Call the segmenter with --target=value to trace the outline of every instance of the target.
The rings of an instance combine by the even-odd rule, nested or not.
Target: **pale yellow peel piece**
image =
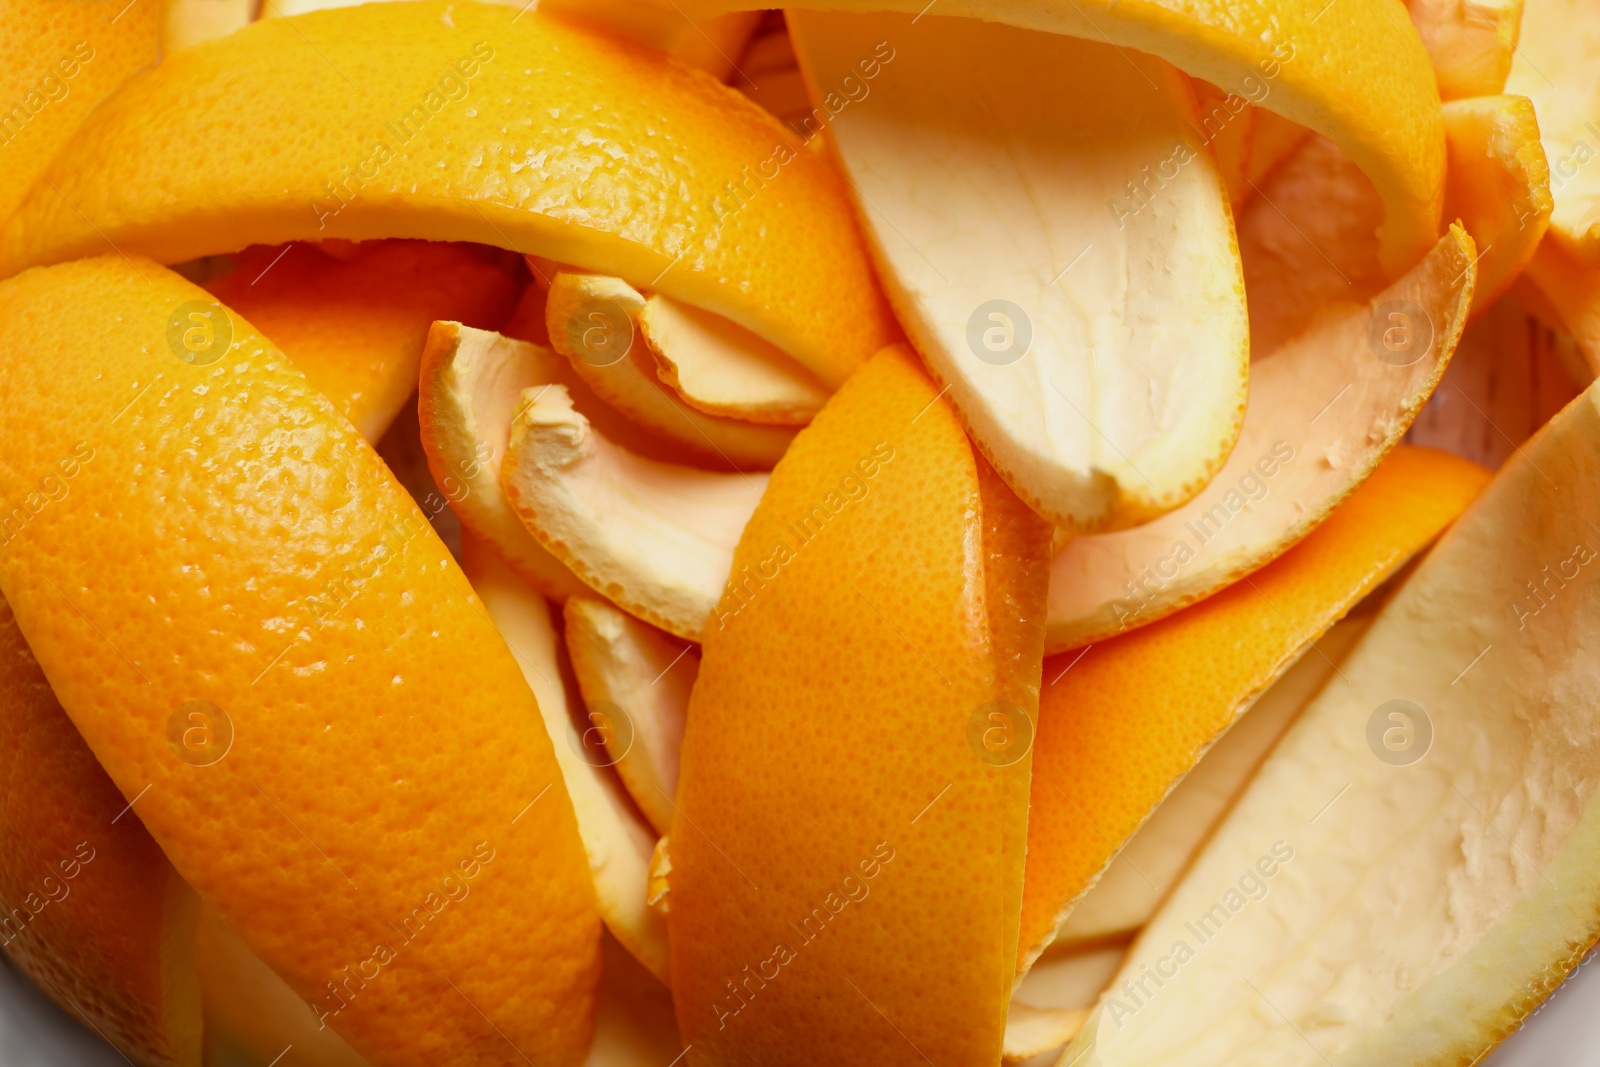
[[[433,477],[467,530],[491,544],[504,559],[546,595],[559,600],[581,592],[586,588],[565,566],[530,537],[502,494],[499,477],[516,405],[523,389],[562,380],[565,362],[547,349],[453,323],[434,323],[422,358],[418,408],[422,441]]]
[[[667,835],[674,815],[680,751],[690,693],[699,669],[698,648],[667,635],[605,602],[586,595],[568,598],[564,610],[566,644],[584,702],[592,714],[598,711],[623,718],[623,726],[609,729],[604,740],[625,787],[658,834]]]
[[[656,363],[661,380],[673,388],[687,404],[709,414],[782,425],[805,425],[832,394],[815,376],[768,343],[726,319],[657,294],[646,298],[636,320],[641,335]]]
[[[292,1047],[294,1067],[368,1067],[367,1061],[319,1019],[316,1012],[305,1002],[226,925],[212,908],[201,907],[197,937],[196,962],[205,1010],[206,1061],[213,1066],[237,1061],[241,1057],[252,1064],[266,1065]]]
[[[590,587],[634,615],[688,640],[697,642],[728,579],[738,538],[767,485],[767,475],[713,472],[657,462],[626,451],[598,434],[573,406],[563,386],[526,389],[512,426],[501,482],[510,505],[536,539]]]
[[[1150,523],[1126,531],[1075,538],[1052,561],[1046,647],[1053,652],[1077,647],[1163,617],[1227,585],[1279,555],[1311,531],[1397,444],[1444,372],[1464,324],[1474,281],[1472,240],[1454,226],[1430,256],[1368,305],[1332,311],[1270,358],[1252,365],[1250,405],[1241,438],[1219,476],[1188,504]],[[1425,323],[1432,325],[1428,350],[1388,353],[1382,341],[1396,323],[1386,317],[1374,325],[1378,312],[1403,315],[1399,326],[1418,339]]]
[[[1126,953],[1126,941],[1081,947],[1048,949],[1016,987],[1009,1009],[1002,1061],[1007,1064],[1023,1063],[1027,1067],[1046,1067],[1055,1061],[1049,1054],[1073,1038]]]
[[[786,450],[796,430],[707,414],[687,404],[659,379],[655,360],[638,337],[636,318],[645,307],[645,296],[617,277],[561,271],[552,276],[546,306],[546,323],[552,347],[568,359],[574,374],[605,402],[644,428],[710,461],[738,470],[771,469]]]
[[[1433,66],[1441,98],[1447,101],[1471,97],[1496,95],[1504,91],[1517,45],[1524,4],[1522,0],[1407,0],[1406,5]]]
[[[1283,0],[1269,5],[1195,4],[1185,0],[1078,0],[1065,4],[1012,0],[943,0],[936,10],[944,16],[1001,23],[1115,45],[1156,56],[1227,91],[1257,93],[1264,107],[1333,139],[1384,192],[1383,260],[1390,275],[1401,273],[1423,255],[1436,239],[1445,168],[1435,74],[1402,5],[1391,0],[1342,1],[1336,18],[1327,18],[1326,0]],[[911,15],[927,14],[927,0],[807,0],[810,5],[859,12],[895,11]],[[672,0],[672,5],[693,17],[756,6],[756,0]]]
[[[1600,167],[1594,162],[1600,153],[1600,30],[1600,10],[1584,0],[1525,0],[1519,41],[1504,91],[1529,97],[1537,112],[1540,135],[1548,161],[1555,202],[1549,230],[1564,251],[1586,268],[1600,268]]]
[[[1600,629],[1600,602],[1590,594],[1600,541],[1593,524],[1600,463],[1600,387],[1590,387],[1525,446],[1425,559],[1340,669],[1349,684],[1329,686],[1285,737],[1152,922],[1065,1062],[1236,1067],[1478,1062],[1572,970],[1600,934],[1600,736],[1592,712],[1600,674],[1593,651]],[[1173,977],[1147,997],[1137,991],[1138,977],[1154,967]]]
[[[668,953],[665,920],[646,905],[649,860],[657,838],[639,817],[617,778],[581,739],[569,706],[559,661],[559,640],[547,602],[494,555],[468,537],[464,539],[462,565],[469,580],[515,657],[535,695],[578,820],[593,879],[601,916],[610,932],[662,982],[667,982]]]
[[[1370,616],[1352,616],[1340,621],[1293,664],[1213,746],[1125,844],[1097,882],[1072,909],[1056,934],[1055,945],[1073,945],[1126,935],[1145,924],[1234,797],[1245,787],[1256,768],[1308,701],[1334,676],[1337,665],[1371,624]]]
[[[1014,1064],[1053,1049],[1059,1048],[1074,1037],[1090,1013],[1090,1007],[1072,1008],[1039,1008],[1013,1000],[1008,1010],[1002,1049],[1002,1063]]]
[[[162,35],[162,52],[176,52],[234,32],[252,21],[255,0],[167,0]]]
[[[603,970],[596,1005],[596,1035],[583,1067],[670,1067],[683,1053],[669,990],[608,934],[602,940]]]
[[[942,381],[979,448],[1018,495],[1056,524],[1080,531],[1122,527],[1150,519],[1192,497],[1218,470],[1238,434],[1245,396],[1248,353],[1244,287],[1224,183],[1197,130],[1193,97],[1183,76],[1162,61],[1122,54],[1107,43],[931,15],[913,28],[906,15],[791,14],[796,50],[815,98],[858,74],[863,56],[884,61],[868,95],[833,116],[828,134],[852,186],[892,303],[932,373]]]

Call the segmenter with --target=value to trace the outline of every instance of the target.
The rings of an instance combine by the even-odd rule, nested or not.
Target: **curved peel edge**
[[[422,0],[315,11],[292,19],[264,19],[202,47],[181,51],[133,79],[95,110],[0,229],[0,277],[30,266],[120,251],[173,264],[258,243],[398,237],[485,243],[617,275],[728,318],[769,341],[832,384],[897,335],[836,174],[744,95],[661,53],[578,25],[501,5]],[[754,167],[782,156],[782,190],[728,200]],[[595,138],[636,144],[627,166],[594,147]],[[369,119],[352,128],[348,108],[351,85],[360,85]],[[441,167],[438,147],[449,143],[485,146]],[[216,148],[222,140],[256,146],[244,166]],[[672,116],[671,137],[642,161],[663,113]],[[511,100],[543,100],[533,122]],[[99,163],[118,158],[115,174]]]
[[[636,812],[618,780],[603,765],[597,766],[575,727],[559,659],[560,639],[552,622],[550,605],[497,557],[469,538],[464,538],[462,568],[521,668],[525,679],[534,692],[573,806],[587,855],[602,919],[615,938],[661,982],[669,981],[666,921],[645,902],[649,862],[657,837]]]
[[[721,623],[710,628],[690,710],[673,835],[670,922],[678,1016],[692,1064],[756,1061],[776,1067],[811,1065],[847,1050],[859,1062],[901,1062],[910,1054],[906,1041],[958,1062],[997,1062],[1010,993],[1027,803],[1027,755],[1011,743],[994,750],[982,743],[987,711],[1032,719],[1039,659],[1040,579],[1050,531],[981,463],[953,415],[908,351],[890,348],[872,359],[836,393],[775,471],[769,491],[742,537],[735,565],[750,583],[729,582]],[[815,501],[834,497],[840,510],[801,537],[790,526]],[[761,750],[784,754],[753,773],[727,773]]]
[[[689,700],[700,663],[699,649],[674,639],[598,598],[582,596],[570,598],[564,606],[565,642],[583,699],[590,712],[623,716],[628,727],[606,731],[604,742],[626,789],[659,835],[669,834],[674,812],[682,742]]]
[[[791,18],[796,49],[815,99],[825,101],[833,86],[870,68],[879,71],[869,94],[828,120],[829,141],[858,195],[858,210],[893,302],[933,375],[944,383],[978,448],[1018,495],[1061,527],[1081,531],[1133,526],[1192,498],[1221,467],[1243,421],[1249,350],[1244,284],[1225,183],[1202,138],[1188,81],[1161,60],[1129,56],[1106,44],[1001,25],[935,17],[913,27],[905,16],[796,13]],[[1102,105],[1085,111],[1078,101],[1093,97]]]
[[[767,474],[722,473],[658,462],[630,453],[601,436],[573,406],[563,385],[525,388],[513,424],[500,482],[511,507],[534,538],[591,588],[634,615],[690,641],[698,641],[728,577],[737,540],[767,485]]]
[[[1174,616],[1072,655],[1052,657],[1044,668],[1053,682],[1044,689],[1034,760],[1019,975],[1025,973],[1122,846],[1234,722],[1332,625],[1432,540],[1459,515],[1490,477],[1485,469],[1447,453],[1409,447],[1398,449],[1315,532],[1264,569]]]
[[[1252,368],[1250,401],[1240,439],[1217,478],[1190,502],[1141,528],[1071,539],[1052,560],[1047,649],[1054,653],[1076,648],[1156,621],[1223,588],[1278,556],[1312,531],[1395,447],[1442,376],[1465,324],[1475,283],[1474,244],[1462,229],[1454,225],[1422,263],[1363,307],[1329,309],[1306,332]],[[1374,328],[1375,315],[1392,311],[1404,314],[1402,325],[1419,331],[1424,323],[1411,321],[1419,309],[1429,324],[1432,344],[1420,358],[1401,367],[1379,358],[1389,319]]]
[[[1597,559],[1600,473],[1600,387],[1591,386],[1528,443],[1421,564],[1342,667],[1349,684],[1327,688],[1286,736],[1154,920],[1118,977],[1125,978],[1173,950],[1185,927],[1266,856],[1256,876],[1270,891],[1235,914],[1154,998],[1135,1008],[1120,981],[1100,1006],[1097,1020],[1068,1052],[1107,1067],[1150,1060],[1185,1046],[1200,1050],[1185,1063],[1259,1064],[1477,1062],[1547,996],[1600,937],[1600,734],[1593,720],[1600,604],[1581,583]],[[1321,1022],[1309,1047],[1288,1022],[1312,1012]],[[1264,998],[1279,1014],[1252,1010]]]
[[[515,410],[524,389],[560,380],[561,361],[547,349],[451,322],[435,322],[430,330],[421,362],[418,409],[421,439],[433,477],[465,528],[494,547],[503,559],[544,594],[559,602],[588,588],[527,532],[505,498],[499,480]]]

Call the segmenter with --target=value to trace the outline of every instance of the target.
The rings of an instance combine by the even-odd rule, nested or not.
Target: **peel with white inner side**
[[[727,319],[655,293],[646,298],[637,320],[641,333],[657,363],[660,379],[673,388],[686,403],[710,414],[783,425],[805,425],[832,394],[811,372],[784,354],[781,350]]]
[[[1473,1063],[1520,1023],[1577,964],[1600,935],[1600,732],[1594,712],[1600,685],[1600,599],[1592,594],[1600,555],[1600,387],[1591,386],[1519,451],[1419,567],[1341,668],[1351,684],[1328,687],[1291,729],[1148,928],[1071,1055],[1105,1067],[1138,1064],[1296,1067],[1317,1064]],[[1157,966],[1172,977],[1137,1005],[1126,982]]]
[[[1276,557],[1307,534],[1368,475],[1401,438],[1439,380],[1463,328],[1475,284],[1474,242],[1454,225],[1428,258],[1367,305],[1325,312],[1308,331],[1253,367],[1250,404],[1238,445],[1215,480],[1185,506],[1135,529],[1072,539],[1052,560],[1046,640],[1049,652],[1070,649],[1157,620],[1225,586]],[[1385,346],[1385,337],[1410,343],[1393,352]],[[1432,337],[1425,351],[1417,356],[1425,330]]]
[[[1589,268],[1600,268],[1600,169],[1592,163],[1600,144],[1600,34],[1600,9],[1585,0],[1527,0],[1521,23],[1521,35],[1506,83],[1506,92],[1528,96],[1537,111],[1539,132],[1550,166],[1556,201],[1550,223],[1551,233],[1567,253]]]
[[[1040,1008],[1013,1000],[1008,1009],[1002,1049],[1002,1063],[1013,1064],[1060,1047],[1073,1038],[1091,1012],[1088,1006],[1077,1008]]]
[[[785,452],[796,431],[791,428],[765,425],[709,414],[686,403],[658,377],[656,361],[638,334],[637,318],[646,306],[645,296],[623,280],[611,276],[562,271],[552,277],[546,304],[546,320],[551,346],[569,360],[573,373],[604,401],[647,430],[664,437],[707,460],[738,469],[770,469]]]
[[[892,302],[929,369],[943,381],[976,443],[1019,497],[1056,523],[1079,531],[1126,526],[1153,518],[1192,497],[1220,467],[1240,432],[1249,357],[1244,285],[1225,188],[1214,159],[1197,135],[1194,99],[1182,75],[1160,60],[1120,51],[1105,43],[955,18],[866,15],[796,12],[789,23],[814,100],[857,73],[858,62],[893,48],[866,96],[832,117],[830,136],[849,179]]]
[[[491,544],[502,557],[546,595],[559,600],[587,589],[562,563],[530,536],[506,501],[498,479],[516,406],[523,389],[562,381],[566,363],[547,349],[453,322],[437,322],[431,327],[421,363],[418,410],[422,441],[433,477],[467,530]]]
[[[1523,0],[1407,0],[1406,5],[1434,69],[1442,100],[1496,95],[1502,92],[1511,69],[1523,13]]]
[[[269,1064],[292,1046],[295,1067],[368,1067],[367,1061],[354,1051],[334,1030],[234,933],[211,907],[201,905],[196,938],[196,963],[205,1009],[206,1064],[238,1063]]]
[[[619,942],[665,984],[667,980],[668,953],[665,920],[645,905],[648,867],[657,836],[637,815],[619,781],[588,754],[571,717],[559,663],[558,638],[547,602],[491,552],[467,537],[463,543],[462,568],[533,689],[575,812],[589,862],[602,919]]]
[[[698,647],[670,637],[596,597],[574,596],[564,606],[566,644],[582,696],[592,715],[598,710],[625,719],[625,728],[608,730],[604,741],[621,779],[637,805],[659,834],[668,834],[674,813],[680,753],[689,699],[700,666]]]
[[[1032,1059],[1058,1049],[1075,1037],[1111,976],[1115,973],[1127,949],[1126,939],[1082,947],[1050,948],[1017,984],[1008,1011],[1002,1061],[1007,1064],[1023,1061],[1034,1067],[1054,1061]]]
[[[574,409],[564,386],[526,389],[510,431],[510,443],[500,480],[508,501],[529,531],[587,585],[636,616],[688,640],[697,641],[727,582],[737,541],[768,483],[766,473],[721,473],[657,462],[626,451],[594,431],[585,417]]]
[[[1337,665],[1370,625],[1371,617],[1363,615],[1343,618],[1280,677],[1216,743],[1166,797],[1142,827],[1125,844],[1096,883],[1073,908],[1056,933],[1056,945],[1086,943],[1133,932],[1146,923],[1232,800],[1247,784],[1260,762],[1311,698],[1334,676]]]

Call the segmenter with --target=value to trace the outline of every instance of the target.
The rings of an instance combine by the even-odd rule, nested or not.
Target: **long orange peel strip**
[[[168,329],[175,312],[210,300],[205,292],[152,262],[109,256],[32,271],[0,284],[0,402],[9,416],[0,432],[0,500],[24,500],[29,514],[0,557],[0,586],[64,709],[176,869],[266,963],[369,1061],[404,1067],[454,1058],[488,1064],[579,1063],[590,1040],[600,927],[578,827],[532,693],[427,519],[334,407],[240,317],[231,317],[232,347],[214,362],[189,362]],[[216,760],[186,760],[170,732],[197,708],[232,739]],[[62,495],[37,508],[38,479],[79,441],[101,442]]]
[[[864,252],[841,182],[832,169],[748,99],[659,52],[511,7],[426,1],[321,11],[255,23],[233,35],[178,54],[127,84],[91,116],[0,232],[0,277],[33,265],[116,251],[174,263],[252,245],[332,238],[406,237],[483,243],[536,254],[645,286],[744,325],[833,384],[897,334]]]
[[[907,1044],[954,1064],[998,1062],[1014,963],[1029,762],[1020,733],[1031,725],[1040,651],[1043,565],[1050,532],[977,457],[950,408],[907,352],[891,348],[870,361],[833,397],[773,472],[771,485],[740,543],[719,624],[709,628],[689,714],[671,845],[670,948],[679,1023],[691,1064],[758,1062],[768,1065],[920,1062]],[[789,522],[821,498],[848,501],[813,537],[797,537]],[[986,748],[995,715],[1017,744]]]

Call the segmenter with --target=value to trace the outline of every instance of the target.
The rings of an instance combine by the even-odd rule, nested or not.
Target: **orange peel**
[[[207,293],[151,262],[112,256],[39,269],[0,283],[0,405],[13,415],[0,432],[0,499],[21,500],[78,438],[104,442],[61,498],[32,513],[0,561],[0,586],[65,711],[177,870],[267,964],[368,1060],[395,1065],[437,1063],[442,1049],[509,1066],[527,1055],[555,1064],[577,1064],[589,1042],[600,927],[577,824],[531,692],[443,545],[379,460],[318,391],[241,318],[230,316],[231,346],[202,361],[178,342],[186,308],[216,308]],[[195,761],[168,743],[168,731],[196,713],[232,742]],[[175,576],[159,599],[148,593],[152,570]],[[110,651],[105,671],[80,669]]]
[[[0,232],[0,276],[34,265],[111,252],[141,253],[170,264],[260,244],[310,239],[401,237],[476,242],[528,252],[622,278],[730,318],[834,383],[896,334],[836,175],[755,104],[657,52],[547,17],[497,5],[422,0],[311,12],[291,19],[265,19],[208,45],[174,54],[97,109]],[[359,86],[362,120],[351,123],[351,86]],[[615,142],[634,146],[625,160],[598,146]],[[453,152],[462,142],[486,146],[481,154]],[[255,146],[248,156],[217,149],[243,143]],[[512,101],[541,100],[532,111]]]

